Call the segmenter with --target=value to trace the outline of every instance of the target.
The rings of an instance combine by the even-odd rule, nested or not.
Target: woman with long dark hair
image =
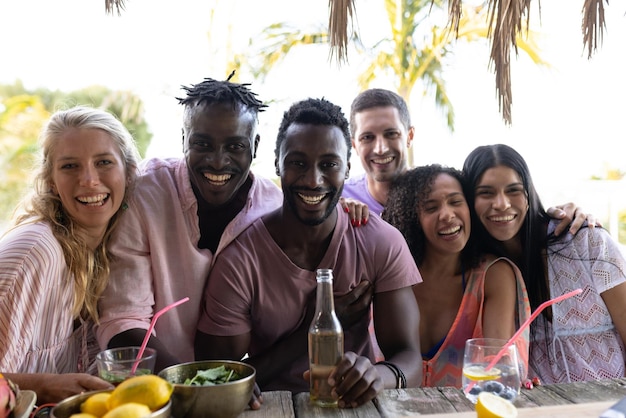
[[[582,227],[577,233],[554,236],[555,223],[546,213],[534,185],[526,162],[519,153],[507,145],[498,144],[478,147],[465,159],[463,171],[468,183],[466,194],[472,213],[472,222],[478,241],[486,251],[512,259],[522,271],[533,311],[543,302],[578,288],[582,288],[582,293],[552,306],[544,311],[531,326],[529,376],[537,376],[545,383],[581,381],[625,376],[626,308],[626,261],[616,243],[603,228]]]

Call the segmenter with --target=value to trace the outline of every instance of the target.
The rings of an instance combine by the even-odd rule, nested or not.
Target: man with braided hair
[[[184,106],[182,138],[184,158],[152,159],[143,162],[134,195],[130,200],[110,247],[112,259],[109,285],[100,302],[100,323],[97,329],[97,336],[101,347],[140,346],[153,314],[169,304],[186,297],[191,299],[160,318],[148,345],[157,349],[157,369],[181,362],[194,361],[194,340],[203,288],[214,258],[224,247],[260,216],[279,206],[282,200],[280,189],[269,180],[254,175],[250,170],[260,139],[257,132],[258,114],[266,107],[246,85],[228,81],[218,81],[208,78],[198,84],[183,88],[187,94],[177,100]]]

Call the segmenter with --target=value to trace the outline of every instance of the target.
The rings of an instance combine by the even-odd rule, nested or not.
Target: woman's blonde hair
[[[15,224],[42,221],[48,223],[62,248],[66,263],[74,279],[74,297],[73,313],[74,317],[90,318],[98,322],[97,302],[108,282],[109,271],[108,242],[121,212],[126,205],[137,176],[137,169],[140,158],[133,137],[118,119],[104,110],[82,106],[78,106],[70,109],[58,111],[52,115],[42,130],[39,139],[40,155],[34,175],[34,190],[24,202],[24,213],[16,217]],[[122,206],[110,220],[101,243],[95,251],[90,250],[81,234],[76,233],[79,227],[64,210],[59,196],[52,192],[52,184],[53,156],[60,136],[68,130],[73,128],[84,129],[98,129],[108,133],[118,148],[125,167],[127,185]]]

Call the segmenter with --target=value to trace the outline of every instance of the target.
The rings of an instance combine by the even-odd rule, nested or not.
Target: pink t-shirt
[[[100,324],[95,331],[100,345],[104,349],[111,338],[124,331],[137,328],[147,329],[153,314],[162,308],[185,297],[191,299],[160,317],[156,326],[156,335],[180,361],[194,361],[194,341],[203,289],[214,257],[210,250],[197,248],[200,235],[196,198],[191,187],[186,161],[182,159],[151,159],[142,164],[142,171],[128,209],[121,218],[110,246],[112,257],[110,283],[103,295],[99,307],[101,315]],[[247,204],[225,230],[218,247],[217,254],[256,219],[282,204],[282,191],[269,180],[254,176]]]
[[[210,274],[205,295],[204,309],[197,328],[203,333],[220,336],[233,336],[251,332],[251,340],[248,352],[252,356],[269,348],[278,340],[298,328],[304,319],[306,302],[316,288],[315,271],[304,270],[292,263],[272,238],[262,220],[258,220],[226,248],[217,259]],[[335,295],[345,295],[362,280],[373,282],[375,294],[410,286],[421,282],[421,277],[401,233],[374,214],[366,226],[361,228],[351,228],[349,220],[338,205],[339,214],[331,243],[318,268],[333,268]],[[308,359],[306,353],[286,371],[276,377],[262,390],[291,390],[295,392],[308,390],[308,383],[302,379],[302,373],[308,369]],[[369,315],[364,315],[363,319],[349,329],[344,329],[345,349],[374,359],[372,346],[368,331]]]

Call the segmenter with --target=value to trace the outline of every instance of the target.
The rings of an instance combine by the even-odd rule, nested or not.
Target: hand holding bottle
[[[329,382],[332,387],[332,393],[338,400],[338,407],[357,407],[370,401],[376,397],[384,388],[384,383],[374,364],[373,365],[367,357],[359,356],[353,352],[346,352],[329,377]]]

